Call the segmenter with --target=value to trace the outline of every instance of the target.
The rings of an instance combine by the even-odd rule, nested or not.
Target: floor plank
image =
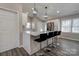
[[[0,56],[7,56],[6,53],[7,52],[4,52],[0,54]]]
[[[25,56],[29,56],[29,55],[25,50],[24,48],[20,48],[20,50],[24,57]]]
[[[12,49],[12,56],[17,56],[17,52],[14,50],[16,49]]]
[[[42,49],[31,55],[32,56],[40,56],[38,55],[40,51],[44,54],[41,56],[79,56],[79,41],[74,41],[66,39],[60,39],[60,45],[56,46],[58,47],[51,46],[51,48],[49,44],[49,46]],[[1,53],[0,52],[0,56],[29,56],[29,55],[25,50],[24,48],[15,48]],[[49,48],[51,50],[49,52],[45,51],[45,48]]]
[[[17,56],[23,56],[23,55],[20,50],[21,49],[17,48],[15,50],[17,54]]]

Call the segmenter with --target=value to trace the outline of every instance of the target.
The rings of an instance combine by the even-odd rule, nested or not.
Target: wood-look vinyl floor
[[[25,48],[15,48],[13,49],[12,49],[2,53],[0,53],[0,56],[29,56],[29,54],[23,49]]]
[[[60,44],[56,47],[52,47],[54,46],[50,47],[50,45],[47,47],[45,47],[50,49],[50,51],[48,52],[44,49],[46,48],[40,49],[42,50],[35,52],[37,53],[35,53],[30,56],[40,56],[38,54],[40,51],[43,55],[41,56],[79,56],[79,41],[75,41],[66,39],[60,39]],[[0,56],[29,56],[29,54],[23,49],[25,48],[15,48],[1,53],[0,52]]]

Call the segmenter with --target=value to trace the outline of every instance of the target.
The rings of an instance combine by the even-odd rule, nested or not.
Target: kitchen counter
[[[33,32],[27,31],[25,32],[33,36],[39,36],[40,34],[52,32],[53,31],[49,31],[41,32]]]
[[[30,31],[26,31],[24,32],[23,41],[23,46],[26,51],[31,55],[36,52],[40,50],[40,43],[39,43],[33,40],[35,40],[35,39],[40,37],[40,34],[47,33],[51,32],[52,31],[40,32],[34,32]],[[43,41],[42,44],[42,48],[46,47],[47,45],[47,41]],[[51,44],[52,43],[52,39],[51,37],[49,41],[48,39],[48,44]]]

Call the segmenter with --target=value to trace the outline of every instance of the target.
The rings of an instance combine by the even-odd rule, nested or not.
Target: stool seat
[[[46,40],[47,38],[47,33],[42,33],[44,34],[40,34],[40,38],[35,39],[34,41],[39,42],[40,43],[40,50],[41,50],[42,46],[42,44],[41,43]],[[42,51],[40,51],[39,55],[43,55],[44,54],[40,52]]]
[[[33,41],[40,42],[41,42],[40,38],[38,38]]]
[[[40,34],[40,38],[35,39],[35,41],[40,42],[45,41],[47,38],[47,33],[43,33],[45,34]]]
[[[54,32],[54,36],[57,36],[57,33],[59,32],[55,31]]]
[[[45,41],[47,39],[43,39],[43,40],[40,38],[36,39],[33,41],[40,42]]]
[[[51,38],[54,37],[54,32],[49,32],[48,34],[50,35],[47,35],[47,38]]]
[[[61,35],[61,31],[58,31],[58,35]]]

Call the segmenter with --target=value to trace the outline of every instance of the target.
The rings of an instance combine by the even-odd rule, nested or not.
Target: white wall
[[[38,32],[41,31],[41,28],[43,31],[45,31],[45,25],[47,24],[45,22],[43,22],[40,20],[38,18],[34,17],[34,18],[30,18],[30,17],[28,17],[28,12],[25,13],[22,13],[22,25],[26,26],[26,23],[28,23],[29,22],[31,24],[31,30],[33,31],[34,30],[36,32],[36,31]],[[32,27],[32,26],[34,26]],[[32,25],[33,24],[33,25]],[[27,30],[27,29],[26,30]]]
[[[19,46],[18,42],[19,44],[19,34],[18,27],[19,29],[18,24],[18,22],[17,13],[15,13],[3,10],[0,10],[0,48],[1,46],[0,51],[1,52],[11,49],[18,47]]]
[[[61,33],[61,37],[64,38],[68,39],[73,40],[79,41],[79,33],[63,33],[65,32]]]
[[[18,45],[20,43],[20,40],[19,40],[20,38],[19,38],[19,34],[20,34],[20,27],[22,27],[19,25],[20,24],[20,21],[19,20],[22,20],[19,14],[22,14],[18,11],[21,10],[22,8],[19,8],[20,5],[17,4],[12,4],[12,3],[10,3],[8,4],[8,3],[0,3],[0,8],[1,10],[4,10],[9,12],[12,12],[12,13],[17,13],[17,16],[16,17],[18,18],[15,21],[16,24],[13,25],[13,24],[9,23],[9,25],[15,26],[16,25],[16,27],[13,28],[17,30],[15,32],[13,31],[14,34],[12,34],[12,36],[10,36],[11,35],[5,34],[7,38],[6,38],[6,40],[4,40],[5,41],[5,43],[3,41],[0,41],[1,43],[6,44],[6,46],[7,48],[5,48],[0,50],[1,53],[2,51],[6,51],[6,50],[13,49],[13,48],[19,47],[19,45]],[[13,42],[13,43],[10,42],[10,40],[7,40],[8,38],[11,38]],[[0,38],[2,38],[2,34],[0,34]],[[14,47],[13,46],[11,46],[11,44],[14,44]],[[3,48],[4,46],[0,47]],[[17,41],[19,41],[17,42]],[[7,13],[6,14],[7,14]],[[8,17],[9,18],[9,17]],[[7,18],[6,18],[7,19]],[[13,22],[14,23],[14,22]],[[17,25],[16,25],[17,24]],[[4,35],[3,35],[4,36]],[[7,35],[8,35],[8,36]],[[8,43],[7,42],[8,42]],[[9,45],[10,45],[10,46]]]
[[[44,23],[38,20],[37,21],[37,32],[40,32],[42,29],[44,31],[45,30],[44,27]]]
[[[67,39],[79,41],[79,33],[74,33],[68,32],[70,33],[62,32],[61,35],[62,38],[66,38]],[[57,24],[57,25],[60,29],[58,30],[61,30],[60,22],[61,23],[60,21],[68,19],[71,19],[79,17],[79,14],[76,15],[74,15],[66,17],[60,18],[59,21],[56,21],[56,18],[55,20],[51,20],[56,24]],[[59,23],[59,27],[58,25]]]
[[[45,22],[40,21],[38,18],[34,18],[33,20],[32,18],[32,21],[35,25],[35,30],[36,32],[40,32],[41,30],[45,31]]]
[[[70,39],[73,40],[79,41],[79,33],[73,33],[69,32],[71,33],[62,32],[61,37],[64,38]],[[61,22],[63,20],[69,19],[73,20],[73,18],[79,18],[79,14],[75,15],[74,15],[67,17],[61,18]]]
[[[12,10],[16,11],[18,7],[19,4],[13,3],[0,3],[0,8],[3,8]]]

